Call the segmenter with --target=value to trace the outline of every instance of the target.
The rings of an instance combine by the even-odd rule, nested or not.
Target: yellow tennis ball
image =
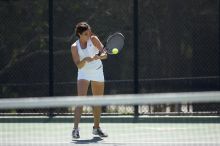
[[[117,48],[113,48],[112,53],[114,54],[118,54],[118,52],[119,52]]]

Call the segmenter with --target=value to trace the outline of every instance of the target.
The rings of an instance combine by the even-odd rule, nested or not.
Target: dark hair
[[[78,35],[81,34],[85,31],[89,29],[91,29],[91,28],[87,22],[81,22],[77,24],[75,28],[75,34],[77,37],[81,37]]]

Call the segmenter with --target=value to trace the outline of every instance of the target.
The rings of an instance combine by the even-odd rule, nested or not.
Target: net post
[[[219,69],[218,67],[219,71],[218,84],[218,89],[220,92],[220,54],[218,54],[218,63]],[[220,3],[218,0],[218,11],[219,9],[218,13],[219,19],[218,20],[218,24],[220,20]],[[219,32],[218,37],[218,41],[220,39],[220,23],[218,26],[218,34]],[[217,112],[218,115],[220,115],[220,108]],[[220,51],[220,43],[218,42],[219,45],[218,46]]]
[[[218,52],[218,77],[217,81],[218,79],[217,84],[217,90],[220,91],[220,55]],[[218,45],[218,50],[220,50],[220,45],[219,41],[220,35],[220,25],[218,25]],[[220,3],[218,0],[218,14],[220,14]],[[219,24],[220,19],[220,15],[218,15],[218,24]],[[220,115],[220,108],[217,112],[217,115]]]
[[[49,39],[49,68],[48,66],[49,70],[49,96],[54,96],[54,78],[53,69],[54,71],[53,66],[54,62],[53,53],[53,0],[48,0],[48,18],[49,16],[48,20],[49,32],[48,31]],[[48,112],[48,116],[51,117],[53,117],[53,110],[55,109],[50,108]]]
[[[134,66],[134,78],[133,76],[134,82],[134,92],[136,95],[139,91],[139,89],[138,85],[139,87],[138,75],[139,71],[138,70],[138,0],[133,0],[133,25],[134,41],[134,64],[133,62]],[[139,114],[138,109],[138,105],[134,105],[134,117],[138,117]]]

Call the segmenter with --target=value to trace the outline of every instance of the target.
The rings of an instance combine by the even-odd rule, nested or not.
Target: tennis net
[[[145,145],[211,145],[220,145],[220,119],[219,115],[220,107],[220,91],[213,91],[211,92],[196,92],[174,93],[165,93],[143,94],[93,96],[76,97],[72,96],[60,97],[42,97],[2,99],[0,101],[0,145],[72,145],[76,144],[97,145]],[[92,134],[93,121],[92,106],[101,106],[106,108],[105,114],[102,113],[100,127],[110,135],[106,138],[98,137]],[[92,114],[83,114],[79,125],[80,129],[80,139],[72,139],[72,134],[74,119],[73,114],[76,106],[83,106],[83,112]],[[139,106],[139,115],[132,115],[134,105]],[[159,106],[163,112],[156,112],[159,114],[145,114],[157,110]],[[55,114],[60,109],[72,114]],[[203,104],[210,105],[206,110],[200,110]],[[55,115],[47,117],[51,111]],[[128,107],[131,112],[126,112]]]

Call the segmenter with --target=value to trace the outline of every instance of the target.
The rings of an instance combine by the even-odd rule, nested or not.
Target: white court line
[[[186,141],[182,142],[167,142],[169,141],[165,142],[167,141],[161,142],[125,142],[127,141],[123,142],[110,142],[100,141],[98,142],[94,142],[94,144],[117,144],[117,143],[121,144],[125,143],[123,144],[220,144],[220,140],[219,142],[184,142]],[[29,143],[38,144],[60,144],[58,143],[62,144],[66,144],[70,143],[74,144],[76,141],[77,143],[77,140],[74,142],[75,141],[66,142],[68,141],[54,142],[26,142],[28,141],[24,142],[20,141],[14,142],[0,143],[1,144],[29,144],[27,143],[31,144]],[[92,141],[91,145],[93,143]],[[78,142],[79,141],[81,140],[78,140]]]
[[[220,142],[105,142],[102,144],[117,144],[117,143],[121,144],[125,143],[126,144],[220,144]]]

